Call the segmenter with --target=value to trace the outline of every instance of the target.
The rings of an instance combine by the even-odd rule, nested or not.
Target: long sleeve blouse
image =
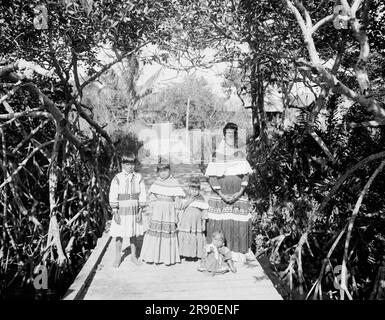
[[[119,207],[119,200],[123,200],[128,198],[133,199],[137,199],[139,202],[140,207],[146,204],[146,190],[144,181],[141,174],[136,172],[132,173],[127,173],[123,171],[117,174],[112,180],[109,193],[109,201],[111,208],[115,209]]]

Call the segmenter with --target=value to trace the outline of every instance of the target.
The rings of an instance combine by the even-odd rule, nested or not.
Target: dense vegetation
[[[159,27],[167,14],[171,14],[170,3],[155,3],[151,1],[69,1],[45,2],[48,20],[46,29],[40,27],[36,10],[41,1],[2,1],[0,6],[1,44],[0,78],[1,82],[1,165],[1,238],[0,242],[1,276],[0,291],[2,297],[19,296],[21,292],[32,298],[34,291],[33,283],[35,266],[44,265],[48,269],[50,291],[41,292],[58,297],[62,295],[79,270],[104,229],[109,214],[106,196],[111,176],[117,168],[117,151],[109,135],[93,117],[93,109],[83,99],[83,90],[121,60],[132,56],[144,45],[167,35],[167,27]],[[113,54],[108,64],[100,55],[102,47],[108,47]],[[87,136],[80,128],[81,119],[88,127]]]
[[[42,1],[2,1],[0,8],[1,47],[0,72],[1,199],[0,278],[1,297],[36,293],[32,286],[34,268],[41,264],[48,267],[50,291],[43,294],[60,296],[77,273],[102,232],[109,214],[106,196],[111,175],[117,170],[119,149],[129,145],[117,146],[121,132],[114,133],[106,125],[114,126],[125,118],[130,120],[133,109],[137,114],[156,105],[162,113],[171,103],[176,111],[172,119],[182,127],[186,96],[196,95],[191,99],[193,125],[207,121],[210,116],[219,124],[224,120],[211,116],[220,103],[201,79],[187,79],[189,85],[176,85],[159,92],[152,92],[153,79],[142,86],[137,85],[140,62],[169,64],[168,56],[182,57],[191,64],[186,68],[208,67],[217,62],[228,62],[230,66],[225,75],[225,85],[242,99],[251,101],[253,136],[249,141],[249,159],[256,172],[249,190],[258,216],[254,226],[257,252],[266,255],[288,283],[294,297],[321,299],[384,299],[382,283],[385,245],[384,176],[384,71],[385,7],[381,0],[337,1],[342,7],[335,11],[336,1],[290,0],[255,1],[249,0],[91,1],[79,0],[43,1],[48,11],[48,29],[34,28],[35,9]],[[300,83],[314,94],[311,104],[300,106],[301,114],[295,127],[285,128],[279,124],[277,130],[269,131],[265,109],[265,94],[269,86],[279,87],[285,110],[292,107],[295,83]],[[162,50],[159,56],[143,57],[141,49],[150,42]],[[208,60],[204,53],[207,48],[216,48],[215,56]],[[336,29],[335,19],[347,20],[346,27]],[[320,110],[327,110],[326,123],[320,124]],[[100,52],[107,47],[110,57],[101,57]],[[159,117],[171,117],[167,112]]]

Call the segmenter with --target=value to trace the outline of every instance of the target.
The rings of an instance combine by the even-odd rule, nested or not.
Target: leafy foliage
[[[257,239],[258,250],[269,249],[270,260],[291,284],[292,289],[297,288],[304,298],[307,291],[301,291],[302,285],[308,292],[317,279],[324,260],[337,234],[343,229],[349,219],[355,202],[378,160],[364,165],[350,176],[324,210],[320,211],[320,204],[341,175],[349,168],[368,156],[383,151],[384,130],[380,129],[374,134],[370,134],[367,129],[346,129],[333,112],[329,112],[327,131],[318,133],[335,153],[338,160],[336,165],[326,161],[319,146],[310,138],[303,140],[299,139],[306,123],[300,123],[290,130],[274,138],[275,146],[268,155],[260,153],[254,146],[250,146],[250,159],[257,172],[251,181],[250,194],[254,196],[255,209],[258,214],[258,220],[254,227]],[[369,299],[377,271],[382,258],[381,250],[385,250],[383,227],[385,222],[384,207],[384,171],[375,180],[361,207],[354,232],[348,265],[353,276],[349,279],[349,289],[353,292],[356,299]],[[339,291],[335,289],[333,269],[342,263],[343,243],[339,243],[333,252],[331,259],[331,268],[322,275],[324,298],[338,299]],[[297,254],[296,249],[301,238],[306,232],[310,249],[303,249],[303,259],[300,264],[289,265]],[[328,107],[331,111],[335,109],[339,99],[333,95],[329,100]],[[360,115],[352,111],[347,116],[357,121]],[[301,284],[298,271],[304,269],[304,280]]]
[[[341,240],[352,217],[353,207],[382,156],[385,129],[362,126],[348,127],[347,123],[362,123],[373,120],[372,108],[383,105],[384,3],[379,0],[372,0],[370,9],[360,8],[352,21],[368,23],[354,33],[349,30],[335,30],[331,23],[324,24],[305,41],[292,10],[282,0],[170,1],[135,0],[131,1],[91,1],[75,0],[47,1],[48,30],[33,29],[34,9],[41,2],[36,0],[0,2],[1,57],[0,61],[1,92],[1,188],[1,296],[9,296],[20,288],[31,288],[33,266],[42,262],[49,266],[50,280],[62,295],[66,285],[64,279],[73,279],[104,228],[109,213],[105,199],[109,179],[117,168],[116,155],[133,149],[137,142],[118,131],[113,141],[97,122],[114,113],[109,111],[93,118],[94,95],[88,104],[86,88],[101,76],[111,94],[109,100],[118,113],[126,111],[127,104],[133,107],[140,95],[135,85],[137,72],[135,56],[140,57],[140,48],[149,42],[191,61],[191,68],[223,61],[233,62],[234,75],[230,71],[224,86],[234,86],[252,97],[253,121],[264,122],[264,92],[268,84],[275,84],[288,96],[293,82],[300,81],[309,86],[324,89],[324,96],[316,92],[316,101],[302,110],[297,125],[288,130],[271,132],[270,144],[262,145],[258,139],[250,139],[249,158],[256,171],[249,188],[258,217],[255,227],[257,250],[265,250],[292,290],[297,286],[300,296],[339,299],[334,268],[343,262],[344,248]],[[366,194],[354,226],[346,261],[350,275],[347,286],[354,298],[366,299],[371,296],[385,247],[384,222],[384,172],[380,172]],[[145,98],[147,108],[158,107],[159,119],[171,119],[179,126],[183,125],[187,98],[191,99],[191,125],[196,126],[203,121],[207,127],[220,122],[214,113],[221,104],[201,79],[190,78]],[[302,15],[307,11],[315,23],[332,14],[335,1],[303,0],[293,2]],[[111,67],[127,57],[132,64],[123,84],[118,82]],[[21,58],[37,64],[56,76],[21,73]],[[56,248],[46,243],[53,217],[58,221]],[[325,130],[317,122],[317,115],[322,106],[328,110]],[[114,52],[113,61],[106,65],[100,55],[105,47]],[[372,55],[369,60],[361,55],[366,35]],[[88,136],[79,128],[79,116],[91,126]],[[339,90],[354,102],[341,113],[341,107],[347,100],[336,94]],[[212,61],[206,61],[203,51],[208,48],[217,48]],[[327,64],[336,57],[340,63],[335,70]],[[167,63],[167,55],[148,58]],[[113,142],[119,140],[126,142],[115,149]],[[329,80],[326,76],[334,75],[339,82]],[[165,110],[171,105],[177,106],[174,111]],[[327,148],[332,156],[324,157]],[[364,88],[370,82],[370,91]],[[64,248],[64,261],[60,248]],[[38,112],[36,117],[29,113]]]
[[[2,211],[0,248],[1,270],[1,297],[20,296],[20,291],[33,293],[32,286],[34,267],[42,262],[48,267],[50,292],[57,297],[61,297],[80,269],[105,227],[109,209],[106,197],[111,176],[117,169],[116,153],[111,139],[94,118],[92,107],[82,101],[84,88],[106,72],[116,63],[137,53],[143,45],[168,37],[170,31],[164,21],[174,13],[172,1],[88,1],[72,0],[50,1],[45,3],[48,13],[48,29],[34,29],[35,8],[42,2],[37,0],[21,1],[1,1],[0,7],[1,47],[0,68],[2,105],[0,110],[2,118],[1,122],[1,182],[2,194],[0,207]],[[108,64],[100,53],[106,48],[113,52],[115,60]],[[79,118],[83,118],[90,128],[87,136],[79,125]],[[28,116],[31,109],[39,113],[36,117]],[[39,66],[40,72],[31,71],[31,66]],[[130,83],[126,84],[127,91],[133,91]],[[18,112],[24,113],[21,117],[14,116]],[[2,120],[10,115],[10,121]]]

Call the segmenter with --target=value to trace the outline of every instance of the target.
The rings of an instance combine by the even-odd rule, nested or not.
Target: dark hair
[[[196,177],[192,177],[191,179],[190,177],[189,186],[190,187],[200,189],[201,187],[200,179]]]
[[[122,164],[126,163],[131,164],[136,164],[137,161],[135,155],[133,154],[127,154],[126,156],[126,154],[121,156],[121,162]]]
[[[224,242],[225,240],[224,232],[221,230],[215,230],[212,234],[212,238],[213,238],[217,235],[219,235],[222,239]]]
[[[229,129],[234,129],[236,136],[238,132],[238,127],[235,123],[229,122],[224,126],[223,131],[223,135],[225,136],[226,134],[226,130]]]
[[[168,160],[164,158],[159,158],[159,159],[157,167],[157,172],[160,172],[158,171],[169,169],[170,171],[170,164]]]
[[[235,123],[229,122],[224,126],[223,130],[223,134],[225,138],[226,136],[226,130],[231,129],[235,130],[234,131],[234,145],[237,149],[238,147],[238,127]]]

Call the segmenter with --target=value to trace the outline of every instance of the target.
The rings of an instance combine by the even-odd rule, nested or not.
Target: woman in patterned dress
[[[209,244],[212,240],[212,233],[216,230],[223,230],[227,246],[232,252],[234,261],[245,258],[252,260],[256,258],[251,251],[252,237],[251,221],[252,217],[249,208],[249,201],[245,191],[248,184],[249,176],[252,170],[243,153],[238,150],[238,128],[236,124],[232,123],[228,123],[223,129],[224,139],[217,149],[215,162],[210,162],[206,170],[205,174],[209,179],[209,183],[212,189],[211,195],[208,201],[209,207],[208,213],[207,238]],[[245,254],[243,257],[239,254]]]

